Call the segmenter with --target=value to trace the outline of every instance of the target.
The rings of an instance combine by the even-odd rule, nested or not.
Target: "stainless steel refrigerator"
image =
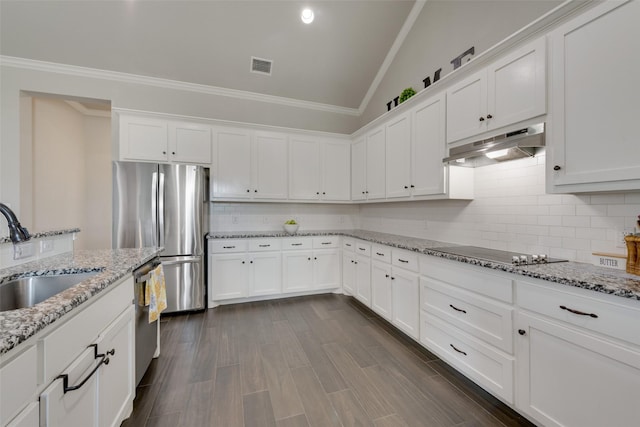
[[[208,204],[206,200],[208,192],[208,170],[200,166],[125,162],[113,162],[113,248],[163,247],[166,249],[160,254],[164,270],[167,292],[167,308],[164,313],[198,310],[205,308],[204,243],[208,219]]]

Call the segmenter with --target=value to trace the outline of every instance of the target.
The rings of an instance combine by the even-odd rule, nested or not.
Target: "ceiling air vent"
[[[264,59],[255,57],[251,57],[251,72],[268,75],[271,75],[272,64],[271,60]]]

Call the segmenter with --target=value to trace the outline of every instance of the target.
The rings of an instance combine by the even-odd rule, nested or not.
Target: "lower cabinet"
[[[393,321],[392,312],[393,314],[392,297],[392,288],[391,265],[377,261],[371,263],[371,289],[372,293],[371,308],[377,313],[389,321]]]
[[[355,295],[356,283],[356,273],[355,254],[348,252],[343,252],[342,271],[342,285],[344,293],[351,296]]]
[[[293,292],[306,291],[320,289],[331,289],[340,287],[341,279],[340,266],[341,262],[340,251],[337,249],[327,249],[329,250],[283,252],[282,260],[284,276],[283,287],[283,292]]]
[[[392,322],[393,324],[408,335],[417,340],[419,337],[419,329],[420,325],[419,314],[420,297],[419,294],[419,281],[418,274],[407,271],[393,266],[391,278]]]
[[[265,295],[277,294],[281,292],[281,280],[282,276],[280,252],[263,252],[259,253],[245,253],[217,254],[209,256],[209,275],[211,284],[210,291],[211,303],[215,305],[215,301]]]
[[[40,410],[38,402],[32,402],[15,418],[6,427],[36,427],[40,426],[39,421],[39,412]]]
[[[372,295],[371,286],[371,258],[367,255],[356,255],[355,261],[356,267],[356,292],[355,296],[359,301],[368,306],[371,307],[371,299]]]

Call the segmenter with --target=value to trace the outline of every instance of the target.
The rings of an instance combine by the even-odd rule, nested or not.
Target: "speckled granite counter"
[[[56,236],[60,235],[76,233],[80,232],[80,228],[74,228],[70,229],[66,229],[53,231],[39,232],[31,234],[31,238],[39,238]],[[0,237],[0,244],[5,243],[10,243],[11,241],[9,237]]]
[[[294,236],[340,235],[352,237],[376,243],[413,251],[429,255],[456,261],[552,282],[632,299],[640,300],[640,276],[628,274],[623,271],[603,268],[584,263],[568,262],[539,265],[517,266],[450,254],[433,250],[432,248],[457,246],[450,243],[362,230],[334,230],[306,231],[302,230]],[[291,237],[287,233],[280,231],[264,232],[211,232],[207,238],[214,239],[273,237]]]
[[[0,270],[0,284],[7,282],[20,277],[64,274],[99,271],[96,275],[32,307],[0,312],[0,355],[4,354],[88,300],[161,252],[163,249],[151,248],[134,249],[100,250],[81,251],[55,256],[38,261]]]

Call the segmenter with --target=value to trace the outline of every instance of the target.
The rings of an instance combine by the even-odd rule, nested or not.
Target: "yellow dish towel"
[[[159,317],[160,313],[167,308],[166,285],[162,265],[160,265],[150,273],[151,275],[146,287],[145,294],[145,305],[149,305],[149,323],[156,321]]]

